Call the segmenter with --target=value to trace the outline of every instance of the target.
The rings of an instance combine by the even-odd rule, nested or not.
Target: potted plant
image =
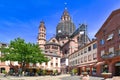
[[[53,75],[57,76],[56,75],[58,74],[58,71],[57,70],[53,70]]]
[[[7,73],[7,71],[3,70],[2,73],[4,73],[4,77],[6,77]]]
[[[42,75],[46,75],[46,70],[42,70]]]
[[[73,75],[77,74],[77,69],[72,69],[72,75]]]
[[[89,74],[87,72],[83,72],[82,74],[83,76],[87,76]]]

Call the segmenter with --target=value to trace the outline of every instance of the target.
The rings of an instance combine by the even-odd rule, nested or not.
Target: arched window
[[[5,69],[3,66],[2,68],[0,68],[1,73],[4,73]]]

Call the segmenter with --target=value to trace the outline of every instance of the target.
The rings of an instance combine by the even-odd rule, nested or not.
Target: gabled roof
[[[108,18],[107,19],[102,26],[95,35],[95,37],[96,37],[98,33],[102,30],[103,27],[107,25],[113,16],[119,13],[120,13],[120,9],[119,9],[112,11],[112,12]]]
[[[53,37],[48,41],[47,41],[45,45],[56,45],[60,46],[58,40],[54,37]]]

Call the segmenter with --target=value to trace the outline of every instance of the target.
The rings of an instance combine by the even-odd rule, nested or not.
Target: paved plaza
[[[11,76],[3,77],[1,74],[0,79],[1,80],[81,80],[80,76],[74,76],[66,75],[52,76],[42,76],[28,77],[19,77]],[[91,77],[90,75],[90,80],[105,80],[103,78],[97,77]],[[111,79],[106,79],[109,80],[113,80]]]

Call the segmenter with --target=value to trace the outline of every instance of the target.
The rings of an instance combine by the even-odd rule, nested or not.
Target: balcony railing
[[[115,51],[114,53],[105,54],[101,56],[101,58],[106,59],[112,58],[118,56],[120,56],[120,49],[119,51]]]

